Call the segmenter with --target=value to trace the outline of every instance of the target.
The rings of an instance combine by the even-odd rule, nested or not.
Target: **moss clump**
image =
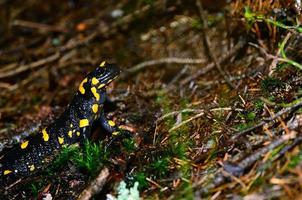
[[[288,168],[294,168],[302,162],[302,150],[300,149],[299,153],[295,155],[290,158],[290,161],[288,165]]]
[[[77,168],[85,171],[91,175],[93,175],[103,166],[103,162],[107,159],[107,154],[102,143],[95,143],[91,142],[87,139],[84,143],[82,148],[77,147],[79,146],[73,145],[63,148],[63,149],[60,153],[57,158],[53,163],[51,167],[50,173],[55,170],[65,165],[69,161],[71,161]]]
[[[75,163],[77,167],[86,171],[91,175],[93,175],[103,166],[103,162],[107,159],[107,155],[105,151],[104,147],[102,143],[93,143],[87,140],[84,142],[84,146],[83,148],[79,153],[72,156],[71,160]]]
[[[156,177],[163,177],[167,175],[169,168],[169,162],[170,158],[169,157],[166,157],[162,158],[157,158],[152,164],[151,162],[150,168],[152,172],[152,174]]]
[[[138,182],[139,184],[139,186],[138,186],[140,190],[143,189],[147,188],[148,187],[148,183],[146,178],[146,174],[143,172],[136,172],[133,176],[133,178],[134,182]]]
[[[124,140],[123,138],[122,144],[123,142],[123,147],[124,147],[126,151],[130,153],[135,151],[136,150],[135,141],[133,138],[125,138]]]
[[[261,84],[261,88],[264,93],[267,94],[277,88],[279,88],[283,86],[283,82],[277,78],[272,77],[268,77],[263,80],[262,80]]]

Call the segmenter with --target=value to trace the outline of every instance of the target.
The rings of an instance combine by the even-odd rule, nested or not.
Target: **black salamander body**
[[[85,138],[89,138],[93,122],[96,120],[100,121],[102,126],[108,131],[112,133],[116,130],[114,122],[106,119],[103,108],[103,104],[106,98],[106,93],[105,86],[118,76],[119,72],[118,67],[112,64],[107,64],[106,62],[102,62],[93,72],[89,73],[80,85],[77,92],[74,96],[71,102],[62,115],[51,124],[36,134],[27,138],[20,143],[11,148],[3,150],[0,155],[0,179],[1,189],[13,183],[20,178],[29,176],[42,166],[44,162],[47,162],[47,158],[54,154],[56,152],[64,145],[68,145],[82,142]]]

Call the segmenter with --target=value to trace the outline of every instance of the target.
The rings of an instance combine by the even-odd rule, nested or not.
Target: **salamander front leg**
[[[119,128],[114,121],[110,120],[107,119],[103,110],[100,114],[99,120],[102,127],[108,132],[114,136],[120,135],[124,137],[132,137],[132,133],[130,131]]]
[[[103,110],[100,114],[99,121],[102,127],[108,132],[113,135],[118,135],[119,133],[118,127],[116,125],[114,121],[110,120],[107,119]]]

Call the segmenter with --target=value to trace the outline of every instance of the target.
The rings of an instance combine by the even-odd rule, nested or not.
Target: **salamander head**
[[[120,71],[119,67],[117,65],[106,63],[108,62],[103,61],[90,75],[95,78],[99,81],[99,84],[103,84],[107,85],[108,84],[113,80],[119,75]],[[97,82],[96,80],[93,81]]]
[[[88,74],[86,78],[80,84],[78,89],[81,94],[85,94],[87,89],[91,88],[90,89],[94,95],[99,90],[103,90],[107,84],[108,85],[111,82],[116,78],[117,78],[120,72],[119,67],[113,64],[106,63],[104,60],[95,70]]]

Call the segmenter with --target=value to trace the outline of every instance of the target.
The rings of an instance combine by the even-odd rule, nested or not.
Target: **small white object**
[[[117,200],[113,195],[109,194],[106,195],[106,200]]]
[[[53,199],[51,194],[49,193],[48,192],[44,198],[43,196],[43,200],[52,200]]]
[[[124,11],[120,9],[116,9],[111,12],[111,17],[115,18],[119,18],[119,17],[123,16],[124,12]]]

